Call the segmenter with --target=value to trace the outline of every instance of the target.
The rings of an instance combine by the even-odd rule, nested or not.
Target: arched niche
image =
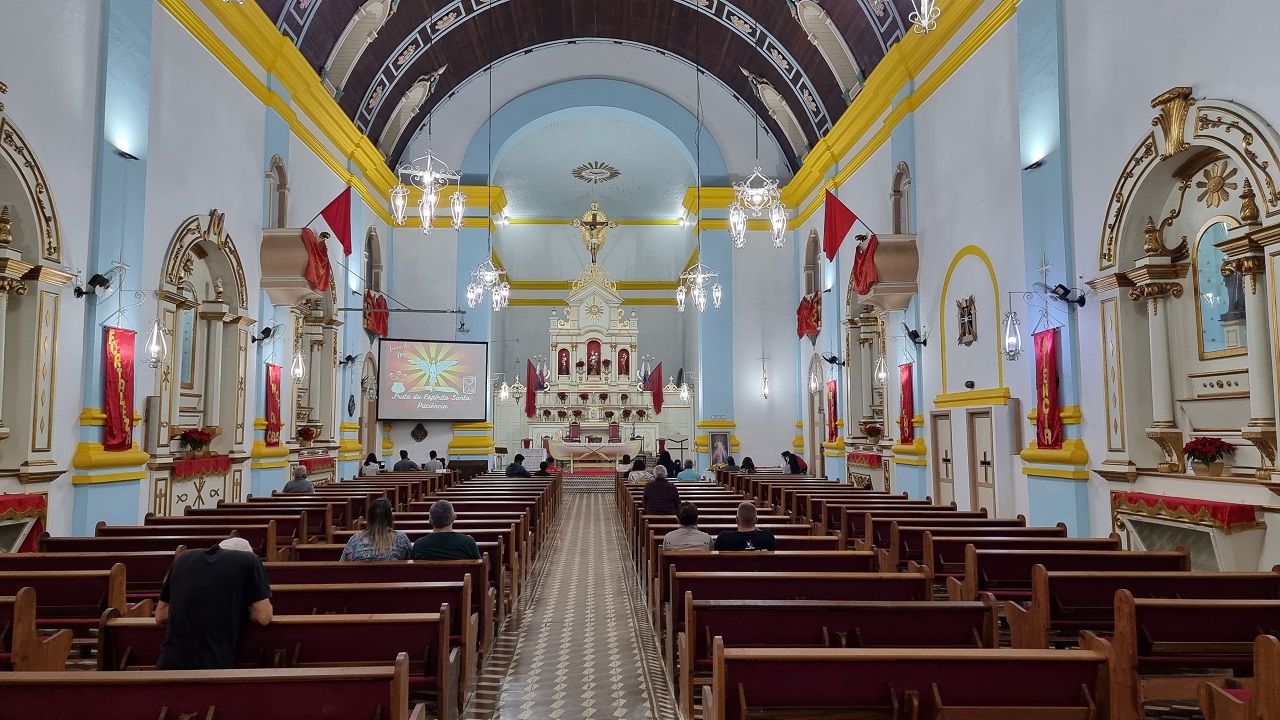
[[[322,80],[326,88],[336,99],[341,97],[342,91],[352,70],[368,45],[377,37],[377,33],[395,11],[399,0],[370,0],[357,10],[342,33],[321,73]]]
[[[794,14],[806,32],[810,41],[819,51],[836,77],[847,104],[861,91],[864,77],[842,34],[822,7],[814,0],[797,0]]]
[[[265,179],[266,205],[267,209],[264,227],[269,228],[284,228],[288,226],[288,205],[289,185],[286,164],[283,158],[279,155],[274,155],[271,160]]]
[[[819,477],[825,476],[825,467],[823,443],[826,439],[827,433],[826,406],[826,383],[825,364],[820,355],[815,353],[810,358],[806,371],[804,382],[807,415],[806,422],[806,447],[810,472]]]
[[[158,368],[155,380],[161,408],[157,446],[151,450],[160,459],[178,449],[177,436],[187,429],[204,429],[215,436],[209,449],[219,453],[231,453],[243,448],[245,433],[247,356],[249,343],[248,291],[239,252],[231,236],[224,229],[225,215],[216,210],[190,217],[177,228],[166,251],[157,295],[158,317],[171,342],[168,360]]]
[[[812,228],[806,240],[803,271],[804,289],[806,296],[818,291],[818,260],[820,244],[818,230]]]
[[[1098,275],[1089,281],[1101,311],[1102,373],[1107,455],[1103,473],[1113,479],[1130,479],[1139,471],[1183,473],[1187,469],[1180,450],[1188,435],[1216,435],[1237,446],[1232,461],[1268,477],[1274,462],[1274,361],[1270,353],[1275,297],[1266,278],[1265,258],[1280,240],[1280,137],[1271,125],[1247,107],[1234,101],[1194,98],[1190,87],[1175,87],[1152,100],[1155,117],[1122,164],[1103,218],[1098,250]],[[1206,314],[1228,324],[1214,347],[1204,347]],[[1224,289],[1236,303],[1233,311],[1202,303],[1202,288],[1214,295]],[[1209,283],[1215,262],[1224,281]],[[1260,363],[1247,362],[1254,350],[1265,355]]]
[[[370,226],[366,233],[362,262],[361,279],[367,289],[380,293],[383,289],[383,274],[384,270],[382,256],[381,241],[376,227]]]
[[[0,365],[0,474],[15,475],[23,482],[50,482],[62,474],[53,458],[54,428],[54,401],[59,380],[57,353],[62,290],[74,277],[62,269],[62,240],[56,204],[39,158],[13,121],[0,111],[0,357],[5,358]]]
[[[895,169],[891,193],[892,209],[892,226],[894,235],[908,235],[912,233],[912,210],[911,179],[910,169],[905,162],[899,162]]]
[[[378,384],[377,363],[374,353],[370,352],[365,355],[362,365],[360,384],[361,391],[359,406],[361,411],[359,437],[366,455],[370,453],[378,455],[381,444],[381,427],[377,417],[377,388]],[[365,461],[362,457],[361,464]]]

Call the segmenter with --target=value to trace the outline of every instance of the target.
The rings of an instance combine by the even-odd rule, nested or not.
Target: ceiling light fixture
[[[701,313],[706,311],[709,296],[715,308],[720,308],[723,298],[723,288],[717,280],[718,272],[698,261],[680,275],[676,293],[677,312],[684,312],[688,301]],[[701,258],[701,214],[703,205],[701,196],[702,190],[701,155],[702,122],[701,93],[701,68],[695,57],[696,115],[698,125],[695,140],[698,190],[697,207],[698,216],[696,224],[697,255]],[[695,26],[696,46],[700,48],[700,21]]]
[[[937,25],[937,19],[940,15],[940,9],[938,5],[938,0],[912,0],[913,11],[908,16],[908,20],[913,23],[914,32],[918,34],[924,34],[936,29]]]
[[[474,308],[483,302],[486,290],[491,294],[492,310],[499,311],[509,304],[510,290],[510,284],[505,280],[506,272],[493,265],[492,259],[487,259],[472,271],[471,276],[475,279],[467,285],[467,298],[468,306]]]
[[[405,184],[406,180],[423,193],[417,205],[423,234],[430,234],[436,210],[439,205],[442,192],[452,183],[456,190],[450,197],[450,206],[452,225],[455,230],[461,230],[466,206],[466,195],[460,191],[461,174],[453,171],[429,149],[427,154],[410,162],[399,165],[395,170],[400,182],[390,190],[392,216],[398,225],[404,225],[410,189]]]
[[[736,194],[729,208],[729,219],[731,238],[735,248],[744,248],[748,219],[747,214],[749,210],[752,217],[769,216],[774,247],[784,247],[787,218],[787,210],[781,199],[778,181],[764,175],[759,163],[760,123],[755,125],[755,158],[757,164],[752,173],[744,182],[732,184]]]

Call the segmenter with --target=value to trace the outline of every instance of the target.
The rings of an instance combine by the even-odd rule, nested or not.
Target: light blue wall
[[[722,416],[728,420],[734,420],[734,398],[733,315],[732,310],[734,297],[732,243],[726,230],[705,230],[701,232],[700,261],[720,273],[718,280],[723,288],[722,307],[717,309],[708,301],[707,310],[699,317],[698,340],[700,348],[698,373],[700,390],[697,394],[699,409],[697,421],[710,420],[715,416]],[[698,313],[690,304],[685,312]]]
[[[1028,519],[1028,526],[1050,526],[1060,522],[1065,522],[1072,537],[1088,536],[1090,532],[1090,516],[1087,495],[1083,490],[1085,485],[1082,481],[1034,476],[1028,476],[1029,504],[1030,513]]]
[[[140,525],[139,509],[141,505],[141,482],[137,481],[76,485],[73,497],[73,518],[71,532],[73,536],[94,536],[96,522],[103,521],[110,525]]]

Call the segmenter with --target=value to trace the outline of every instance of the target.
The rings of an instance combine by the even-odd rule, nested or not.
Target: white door
[[[968,412],[970,473],[973,509],[986,508],[990,516],[996,517],[996,470],[991,415],[990,410],[981,410]]]
[[[933,496],[937,504],[947,505],[955,500],[953,465],[952,434],[951,419],[949,411],[931,414],[932,457],[930,462],[933,476]]]

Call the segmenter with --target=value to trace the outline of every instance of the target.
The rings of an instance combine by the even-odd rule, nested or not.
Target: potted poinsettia
[[[1183,446],[1183,455],[1189,459],[1193,471],[1196,475],[1216,477],[1222,474],[1224,467],[1222,460],[1225,454],[1234,453],[1234,446],[1220,438],[1205,436],[1193,438]]]
[[[620,402],[624,404],[628,402],[629,400],[629,394],[623,392],[620,396]]]
[[[306,426],[300,426],[297,430],[297,438],[301,447],[309,447],[317,436],[317,432],[314,427]]]
[[[562,409],[557,411],[557,417],[562,420],[566,418],[568,413]]]
[[[193,428],[186,430],[178,436],[181,447],[194,453],[197,453],[205,449],[211,442],[212,438],[211,434],[200,429]]]
[[[566,392],[558,392],[557,395],[558,398],[562,403],[566,401],[568,396]]]
[[[576,419],[581,418],[581,417],[583,413],[581,409],[576,409],[572,411],[575,418]]]
[[[545,419],[550,419],[551,415],[551,411],[548,409],[544,409],[542,412],[542,417]]]
[[[602,392],[598,394],[599,401],[603,403],[603,402],[607,401],[608,397],[608,393],[606,392]]]
[[[605,369],[607,370],[611,367],[611,363],[612,364],[610,359],[606,358],[606,359],[602,360],[602,364]]]
[[[862,432],[867,436],[868,440],[871,444],[879,444],[883,435],[883,428],[879,423],[864,423],[861,427]]]
[[[621,412],[622,419],[629,419],[632,414],[632,410],[628,408],[624,408]]]
[[[643,409],[640,409],[636,411],[636,413],[637,417],[642,418],[646,417],[647,413],[647,411]]]
[[[581,392],[578,397],[579,397],[581,401],[585,404],[590,397],[589,393],[585,392]]]
[[[575,367],[580,371],[584,370],[586,364],[584,360],[579,360],[575,363]]]
[[[610,410],[608,410],[604,412],[604,417],[607,419],[612,420],[612,419],[615,415],[614,411]]]

